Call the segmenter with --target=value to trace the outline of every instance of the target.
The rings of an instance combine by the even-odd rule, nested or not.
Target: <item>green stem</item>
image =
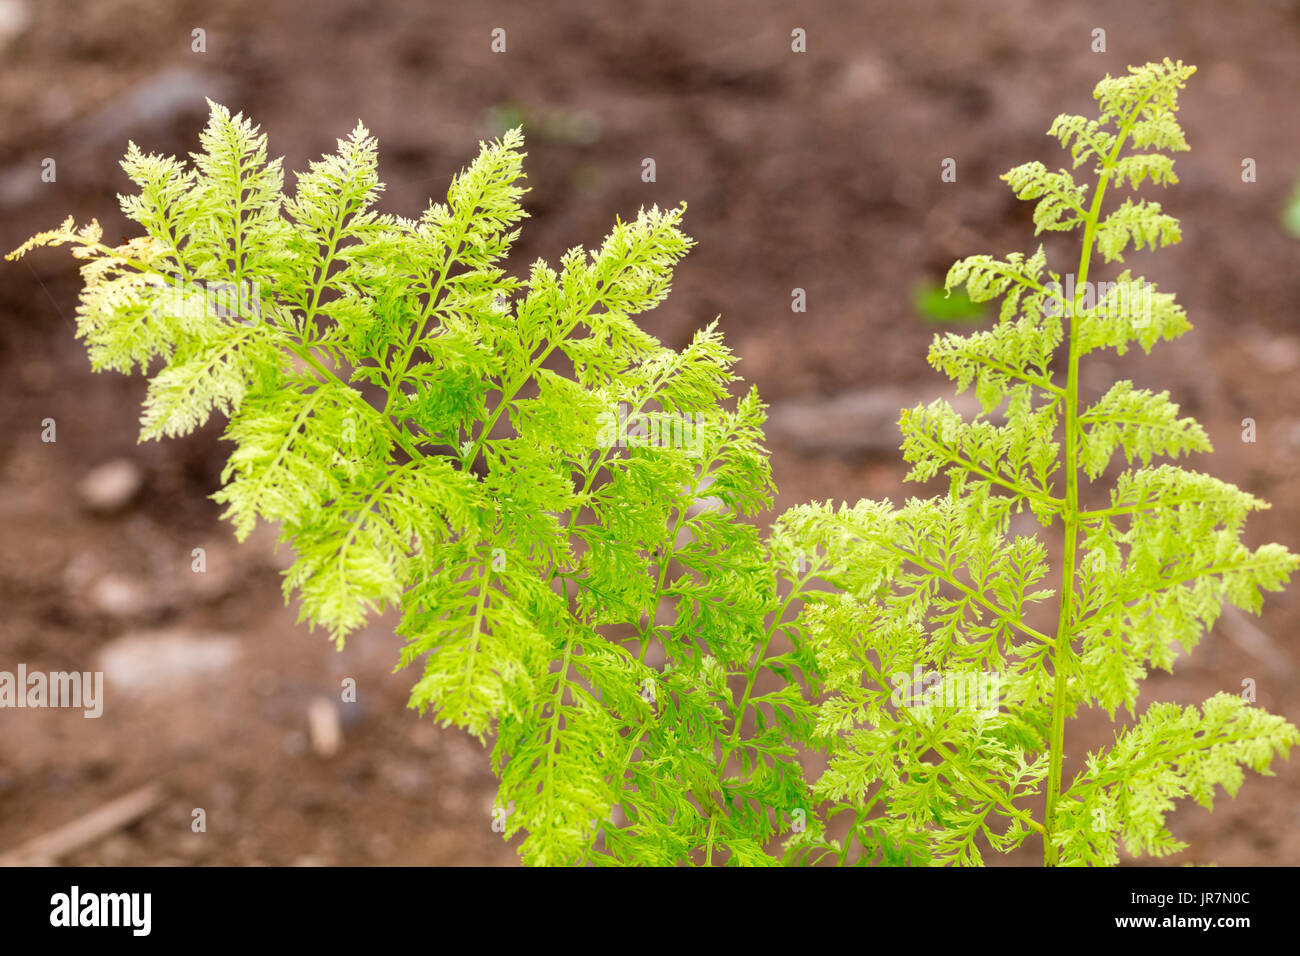
[[[575,313],[572,322],[554,338],[538,358],[533,361],[521,376],[502,386],[502,397],[497,407],[485,424],[470,450],[461,460],[462,470],[468,471],[477,459],[485,443],[489,440],[492,429],[518,393],[540,368],[556,348],[567,339],[590,312],[601,300],[602,293],[617,281],[632,266],[625,262],[613,276],[596,282],[596,291]]]
[[[556,750],[565,693],[568,688],[568,674],[575,639],[571,634],[566,636],[565,647],[560,669],[557,676],[556,692],[552,703],[553,709],[547,741],[545,776],[545,784],[541,791],[544,799],[548,801],[554,798],[554,772],[557,753]]]
[[[1001,808],[1007,817],[1017,819],[1029,828],[1043,835],[1046,842],[1047,830],[1040,824],[1026,811],[1015,806],[1013,794],[1003,794],[986,785],[978,774],[967,767],[950,751],[936,739],[930,729],[912,715],[908,706],[904,704],[896,709],[897,714],[907,720],[917,732],[923,736],[926,742],[945,763],[979,793]],[[864,670],[869,678],[878,686],[885,687],[887,683],[879,672],[868,662],[863,660]],[[938,773],[942,768],[934,767]]]
[[[941,458],[1014,493],[1016,497],[1023,498],[1063,514],[1065,502],[1051,495],[1046,495],[1025,487],[1013,480],[1002,477],[957,454],[953,454],[950,447],[920,432],[915,432],[914,437],[921,441]]]
[[[838,854],[838,866],[844,866],[855,839],[862,845],[859,829],[863,823],[869,823],[877,821],[886,822],[887,817],[880,817],[872,818],[867,816],[885,792],[885,787],[881,786],[876,792],[863,806],[854,810],[854,819]]]
[[[351,392],[356,391],[338,375],[320,362],[305,345],[293,342],[286,339],[284,343],[288,350],[307,364],[327,381],[332,381]],[[368,406],[375,411],[379,421],[404,451],[415,461],[425,457],[410,441],[409,436],[393,422],[389,415]]]
[[[553,352],[576,328],[588,312],[585,308],[574,319],[519,376],[503,386],[501,400],[493,413],[484,425],[468,454],[461,459],[462,470],[468,471],[477,459],[492,430],[503,413],[507,410],[517,394],[541,367],[546,360]]]
[[[1076,787],[1083,785],[1090,785],[1094,787],[1104,787],[1123,780],[1133,780],[1139,772],[1159,761],[1172,765],[1188,754],[1222,745],[1242,743],[1258,739],[1255,734],[1243,736],[1204,736],[1196,738],[1192,743],[1172,753],[1156,750],[1140,760],[1109,771],[1090,781],[1086,777],[1086,772],[1081,771],[1072,782],[1064,796],[1070,796]]]
[[[410,364],[410,360],[427,324],[429,317],[437,310],[439,294],[445,285],[453,265],[463,246],[465,237],[465,227],[463,223],[458,230],[455,243],[448,246],[448,251],[439,268],[437,282],[429,285],[429,297],[424,310],[413,326],[411,334],[404,348],[399,371],[393,372],[395,365],[390,365],[388,371],[388,386],[383,414],[388,415]]]
[[[323,365],[314,355],[305,341],[289,339],[288,330],[277,326],[283,346],[317,372],[324,381],[331,381],[352,392],[356,391],[335,372]],[[80,242],[84,248],[94,248],[103,255],[112,256],[140,271],[159,276],[169,283],[177,276],[164,272],[143,261],[119,255],[116,250],[100,242]],[[386,412],[379,412],[379,421],[413,460],[425,457],[411,443],[405,432],[397,427]],[[304,321],[308,323],[312,317],[309,313]],[[182,264],[181,269],[182,278],[185,273]]]
[[[659,570],[655,589],[647,608],[645,624],[641,628],[639,662],[644,664],[651,641],[651,633],[656,629],[655,620],[659,602],[662,596],[670,564],[677,551],[676,542],[688,518],[691,502],[680,503],[677,516],[670,534],[666,539],[659,563]],[[717,458],[716,454],[708,459],[699,470],[698,475],[691,493],[692,503],[700,493],[703,484]]]
[[[327,250],[320,266],[320,271],[305,312],[303,334],[305,335],[309,327],[313,329],[315,316],[328,280],[328,273],[335,259],[339,242],[342,237],[343,224],[349,212],[348,204],[341,199],[337,216],[327,244]]]
[[[1144,590],[1149,595],[1204,577],[1231,572],[1246,572],[1268,568],[1274,564],[1268,560],[1235,564],[1214,565],[1174,578],[1157,578],[1155,583],[1149,583]],[[1103,606],[1075,623],[1075,632],[1081,631],[1117,609],[1121,602],[1113,602]]]
[[[1075,565],[1080,521],[1078,455],[1078,397],[1080,352],[1078,344],[1078,305],[1087,283],[1093,246],[1096,239],[1101,208],[1112,170],[1131,129],[1148,101],[1144,96],[1118,130],[1111,154],[1104,161],[1085,221],[1084,237],[1076,276],[1075,297],[1069,312],[1069,347],[1064,428],[1066,443],[1066,498],[1064,511],[1064,548],[1056,645],[1053,655],[1054,678],[1050,735],[1049,768],[1043,834],[1045,866],[1057,866],[1059,851],[1055,841],[1057,805],[1059,801],[1064,747],[1065,712],[1068,706],[1068,661],[1072,651]]]
[[[788,608],[801,593],[805,585],[822,571],[822,565],[818,562],[805,576],[797,580],[791,592],[776,611],[761,648],[748,671],[747,682],[742,698],[735,713],[732,732],[724,748],[718,767],[719,777],[725,770],[727,762],[738,745],[742,723],[756,682],[757,676],[767,658],[767,652],[771,642]]]
[[[1065,390],[1055,384],[1047,377],[1033,374],[1022,370],[1018,370],[987,356],[977,354],[973,354],[968,357],[973,361],[987,366],[1009,377],[1014,378],[1060,396],[1064,396]]]
[[[923,735],[930,746],[943,760],[947,770],[958,774],[971,786],[982,795],[1001,808],[1008,816],[1018,819],[1030,828],[1044,835],[1045,840],[1048,831],[1025,811],[1015,806],[1011,796],[1002,794],[985,784],[979,775],[962,764],[953,753],[936,740],[931,731],[908,712],[907,706],[898,708],[898,713],[902,715]],[[936,767],[936,772],[946,769]]]
[[[1102,510],[1082,511],[1078,516],[1081,521],[1095,521],[1113,517],[1138,514],[1149,510],[1171,508],[1187,504],[1207,505],[1217,503],[1238,501],[1239,494],[1217,496],[1192,495],[1145,499],[1139,502],[1113,506]]]
[[[964,584],[950,574],[925,562],[919,557],[904,549],[897,547],[885,539],[878,542],[885,548],[895,553],[924,572],[948,584],[975,601],[999,618],[1022,633],[1046,645],[1054,645],[1052,639],[1026,624],[1016,615],[988,600],[982,593]]]

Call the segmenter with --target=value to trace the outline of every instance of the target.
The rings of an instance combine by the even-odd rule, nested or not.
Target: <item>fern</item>
[[[973,301],[1003,300],[998,324],[990,331],[936,336],[929,360],[963,390],[973,385],[983,411],[968,422],[945,401],[903,412],[900,424],[911,479],[950,478],[950,493],[930,501],[794,507],[779,520],[773,540],[777,551],[819,555],[825,589],[806,595],[797,620],[831,693],[819,706],[818,731],[829,736],[829,767],[812,788],[831,816],[850,815],[849,835],[839,842],[817,827],[790,843],[794,858],[868,861],[979,864],[985,848],[1005,852],[1037,834],[1047,864],[1116,864],[1120,840],[1133,853],[1163,855],[1182,848],[1164,825],[1175,798],[1190,797],[1209,807],[1216,785],[1235,795],[1245,766],[1267,774],[1271,758],[1300,740],[1294,726],[1223,692],[1199,709],[1155,703],[1067,781],[1065,724],[1082,707],[1135,710],[1140,683],[1152,667],[1167,669],[1214,624],[1225,601],[1258,613],[1262,591],[1281,588],[1299,560],[1278,544],[1249,549],[1239,541],[1245,515],[1267,505],[1227,483],[1153,459],[1211,451],[1207,434],[1168,397],[1120,381],[1090,402],[1080,393],[1080,360],[1095,349],[1150,348],[1191,328],[1175,299],[1125,271],[1106,285],[1088,283],[1094,254],[1109,262],[1180,240],[1179,224],[1155,202],[1126,200],[1106,214],[1104,202],[1112,189],[1176,183],[1170,153],[1188,149],[1175,117],[1179,92],[1195,69],[1166,59],[1097,85],[1098,119],[1061,115],[1049,130],[1070,151],[1073,168],[1089,165],[1097,178],[1090,188],[1035,162],[1003,176],[1021,199],[1036,200],[1035,230],[1082,231],[1079,265],[1063,282],[1042,253],[969,257],[952,266],[946,286],[965,289]],[[1033,536],[1010,534],[1011,516],[1025,510],[1064,536],[1064,558],[1050,588],[1046,548]],[[1094,483],[1110,470],[1119,451],[1128,467],[1115,475],[1107,506]],[[989,696],[947,693],[964,683],[993,688]],[[1056,627],[1042,623],[1054,600]]]
[[[145,235],[109,247],[96,224],[65,223],[18,248],[69,244],[84,266],[77,326],[95,368],[149,373],[140,440],[187,434],[220,412],[232,450],[215,496],[242,541],[260,521],[275,522],[297,554],[283,581],[305,620],[342,643],[376,614],[394,609],[404,644],[399,666],[420,666],[410,705],[491,742],[502,828],[533,864],[973,863],[1039,836],[1047,863],[1114,864],[1121,839],[1130,851],[1163,854],[1179,848],[1163,824],[1175,798],[1209,801],[1300,739],[1292,725],[1222,693],[1198,709],[1155,704],[1066,782],[1064,722],[1082,706],[1135,709],[1140,680],[1213,625],[1223,600],[1258,612],[1262,591],[1281,588],[1298,560],[1278,544],[1250,550],[1238,541],[1246,513],[1266,505],[1230,484],[1153,459],[1210,450],[1206,433],[1169,398],[1122,382],[1081,406],[1078,365],[1089,351],[1170,340],[1191,328],[1173,297],[1124,272],[1092,294],[1090,260],[1179,241],[1178,224],[1153,203],[1125,203],[1102,216],[1108,187],[1176,183],[1168,153],[1187,148],[1174,114],[1189,68],[1166,60],[1097,86],[1100,118],[1059,117],[1050,132],[1098,177],[1092,187],[1033,162],[1004,176],[1021,198],[1036,200],[1036,230],[1083,231],[1079,268],[1062,283],[1042,252],[960,260],[946,279],[977,303],[1001,299],[998,324],[984,332],[937,335],[929,360],[981,403],[971,422],[942,400],[902,413],[903,453],[915,481],[948,475],[950,493],[931,500],[802,505],[783,514],[766,539],[748,519],[772,506],[773,490],[762,434],[764,407],[754,390],[734,397],[733,359],[712,324],[679,351],[666,347],[635,321],[666,297],[675,265],[693,244],[679,229],[684,208],[643,210],[591,252],[578,248],[515,277],[504,266],[524,216],[520,131],[487,145],[418,220],[378,212],[377,144],[361,125],[286,189],[258,128],[215,104],[192,164],[130,148],[122,165],[140,192],[120,202]],[[1026,510],[1066,541],[1058,578],[1038,537],[1009,534],[1012,515]],[[1119,460],[1125,461],[1104,505],[1091,486]],[[827,770],[809,783],[801,756],[824,752]]]
[[[693,243],[680,230],[683,209],[650,209],[616,225],[598,250],[571,249],[554,268],[539,260],[519,279],[502,266],[524,217],[520,131],[487,145],[418,220],[380,213],[376,142],[361,125],[284,191],[280,160],[268,161],[266,137],[249,121],[215,104],[192,164],[130,148],[122,165],[139,191],[120,202],[145,235],[115,247],[104,244],[97,223],[78,229],[70,221],[16,249],[69,243],[84,264],[78,327],[96,369],[149,371],[140,440],[187,434],[220,412],[233,447],[216,498],[242,541],[260,521],[277,522],[297,556],[283,578],[286,600],[296,596],[304,619],[342,643],[376,613],[398,610],[403,665],[422,668],[410,704],[493,743],[507,838],[523,831],[522,854],[531,863],[703,861],[726,851],[735,862],[763,861],[777,826],[810,803],[790,735],[806,734],[812,719],[787,655],[762,659],[778,600],[763,536],[740,518],[771,506],[772,487],[761,432],[765,408],[752,391],[732,401],[733,358],[711,325],[680,352],[666,347],[634,321],[668,294],[673,268]],[[733,698],[728,682],[749,686],[763,662],[788,674],[788,692]],[[772,713],[750,731],[745,716]],[[728,775],[724,750],[742,769]]]

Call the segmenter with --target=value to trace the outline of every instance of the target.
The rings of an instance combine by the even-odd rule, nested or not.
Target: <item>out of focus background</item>
[[[130,233],[114,197],[130,185],[116,164],[131,139],[150,152],[195,150],[208,96],[260,122],[288,169],[303,169],[361,119],[380,139],[385,210],[416,217],[485,139],[522,122],[528,140],[529,213],[512,265],[599,243],[614,220],[647,204],[690,203],[685,227],[700,243],[680,267],[672,296],[644,322],[674,347],[715,317],[771,409],[769,443],[782,507],[811,499],[907,496],[894,426],[898,408],[950,393],[924,357],[935,331],[973,329],[982,318],[934,295],[951,261],[963,255],[1033,250],[1031,205],[1017,202],[997,175],[1028,160],[1069,165],[1045,132],[1057,112],[1094,113],[1090,90],[1104,73],[1165,56],[1199,65],[1181,109],[1191,151],[1176,160],[1181,183],[1159,198],[1183,222],[1183,244],[1127,263],[1182,301],[1196,331],[1146,357],[1101,355],[1086,364],[1085,387],[1104,387],[1120,376],[1164,390],[1204,423],[1218,451],[1192,463],[1273,502],[1250,526],[1246,542],[1300,546],[1300,247],[1292,198],[1300,168],[1300,1],[1103,3],[697,0],[620,3],[385,0],[0,0],[0,249],[64,219],[99,217],[112,241]],[[282,602],[273,531],[239,547],[211,501],[227,452],[217,421],[184,440],[136,445],[143,378],[94,373],[73,331],[79,276],[61,249],[0,265],[0,671],[106,670],[109,700],[100,720],[61,710],[0,710],[0,856],[54,831],[63,845],[40,850],[52,862],[79,864],[513,864],[515,853],[492,829],[493,780],[479,742],[404,708],[415,672],[392,673],[400,643],[381,619],[338,652]],[[1261,619],[1228,614],[1193,656],[1149,681],[1143,699],[1193,703],[1253,679],[1260,704],[1300,724],[1300,586],[1268,599]],[[1300,760],[1291,760],[1209,813],[1194,805],[1177,811],[1171,829],[1191,845],[1178,862],[1260,865],[1300,864]],[[1071,729],[1068,769],[1108,738],[1105,715],[1087,715]],[[357,679],[358,703],[336,704],[346,677]],[[791,312],[794,288],[806,291],[807,313]],[[655,159],[656,182],[642,182],[642,159]],[[493,29],[505,29],[505,53],[491,51]],[[1242,441],[1242,419],[1256,421],[1256,441]],[[794,29],[806,31],[806,52],[791,51]],[[56,421],[57,441],[41,441],[46,418]],[[941,181],[944,160],[955,160],[956,182]],[[139,801],[114,819],[122,794]]]

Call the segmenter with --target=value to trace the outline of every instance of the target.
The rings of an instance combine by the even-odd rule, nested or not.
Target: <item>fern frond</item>
[[[1180,228],[1176,219],[1163,213],[1160,204],[1145,199],[1135,203],[1131,199],[1126,201],[1097,225],[1097,246],[1105,261],[1123,261],[1123,251],[1131,244],[1137,251],[1147,247],[1153,249],[1182,241]]]
[[[1034,214],[1035,234],[1045,231],[1068,231],[1080,225],[1088,215],[1084,207],[1086,192],[1084,187],[1076,185],[1070,173],[1063,169],[1052,173],[1040,162],[1034,161],[1015,168],[1000,177],[1010,185],[1018,198],[1024,200],[1038,199]]]
[[[1079,414],[1081,428],[1080,461],[1090,478],[1096,479],[1104,470],[1116,449],[1122,449],[1128,462],[1139,459],[1146,465],[1156,454],[1173,456],[1213,450],[1204,429],[1192,418],[1178,418],[1179,406],[1170,400],[1168,391],[1157,394],[1147,390],[1134,388],[1130,381],[1116,382],[1094,405]]]
[[[1182,307],[1176,304],[1174,294],[1161,292],[1143,278],[1133,278],[1130,271],[1126,270],[1117,276],[1114,282],[1098,283],[1097,294],[1098,302],[1093,309],[1084,308],[1078,312],[1077,346],[1081,355],[1098,348],[1113,348],[1122,356],[1131,342],[1138,342],[1148,355],[1156,341],[1176,339],[1192,328]]]
[[[1216,787],[1234,797],[1244,781],[1243,766],[1268,776],[1273,757],[1289,755],[1290,747],[1300,742],[1300,731],[1278,716],[1270,715],[1231,695],[1222,692],[1207,700],[1200,709],[1164,703],[1152,704],[1134,727],[1117,736],[1116,745],[1088,756],[1087,765],[1065,793],[1062,811],[1068,822],[1061,832],[1062,863],[1116,863],[1115,842],[1121,838],[1130,853],[1163,856],[1186,847],[1164,827],[1175,800],[1189,798],[1211,810]]]

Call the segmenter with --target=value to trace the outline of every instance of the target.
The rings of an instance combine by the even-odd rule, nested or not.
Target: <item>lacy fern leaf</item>
[[[761,432],[765,409],[754,391],[733,399],[733,358],[711,325],[679,351],[664,346],[636,320],[667,296],[674,267],[693,243],[680,229],[684,209],[645,209],[615,226],[597,250],[570,249],[555,268],[539,260],[520,278],[504,267],[524,213],[522,132],[486,144],[417,220],[379,213],[378,145],[361,124],[286,190],[280,160],[268,159],[266,136],[248,120],[213,104],[192,163],[129,148],[123,167],[139,191],[120,203],[145,234],[116,247],[104,244],[99,226],[66,223],[20,247],[70,244],[84,264],[78,328],[96,368],[149,372],[140,440],[187,434],[220,413],[233,448],[215,496],[242,541],[260,521],[276,522],[296,553],[283,585],[305,620],[342,642],[385,609],[400,614],[401,666],[422,662],[410,705],[492,743],[505,837],[522,834],[521,853],[531,863],[774,862],[768,846],[810,803],[795,744],[809,739],[812,717],[795,658],[772,643],[782,610],[766,541],[745,518],[771,505],[773,489]],[[759,670],[780,674],[784,690],[755,692]]]
[[[797,620],[827,685],[815,727],[830,739],[828,768],[812,788],[829,819],[849,816],[848,837],[832,841],[819,826],[791,844],[795,859],[894,863],[977,864],[985,851],[1006,851],[1037,834],[1047,864],[1115,864],[1121,840],[1130,852],[1164,855],[1182,847],[1164,825],[1176,799],[1189,796],[1209,807],[1216,785],[1234,795],[1247,767],[1263,772],[1300,737],[1294,726],[1226,693],[1217,694],[1201,710],[1154,703],[1067,787],[1062,778],[1066,722],[1082,705],[1133,711],[1149,667],[1172,668],[1178,650],[1192,650],[1227,602],[1258,613],[1264,591],[1282,588],[1300,560],[1279,544],[1250,549],[1239,541],[1245,516],[1265,503],[1223,481],[1153,460],[1211,451],[1207,433],[1164,394],[1117,382],[1085,406],[1081,394],[1080,359],[1097,348],[1152,347],[1191,328],[1173,297],[1125,271],[1108,283],[1089,282],[1094,251],[1106,262],[1179,241],[1179,224],[1155,202],[1126,200],[1105,214],[1108,187],[1175,184],[1171,153],[1188,148],[1175,116],[1179,92],[1194,69],[1165,59],[1097,84],[1098,119],[1059,116],[1049,131],[1070,151],[1074,169],[1090,163],[1097,180],[1090,187],[1034,161],[1003,176],[1021,199],[1036,201],[1035,230],[1082,231],[1079,265],[1066,278],[1048,270],[1044,253],[968,257],[951,267],[946,286],[965,289],[974,302],[1003,298],[998,324],[990,331],[936,336],[929,360],[963,389],[974,386],[982,412],[969,422],[945,401],[903,412],[900,424],[911,480],[950,477],[950,493],[930,501],[793,508],[781,518],[775,534],[783,549],[819,559],[824,592],[807,598]],[[1064,539],[1064,554],[1054,587],[1047,586],[1047,548],[1034,537],[1009,537],[1011,515],[1025,508]],[[1088,505],[1118,451],[1133,467],[1115,477],[1109,507]],[[1057,626],[1050,630],[1033,607],[1055,599]],[[1025,801],[1045,798],[1045,813],[1035,817]]]

